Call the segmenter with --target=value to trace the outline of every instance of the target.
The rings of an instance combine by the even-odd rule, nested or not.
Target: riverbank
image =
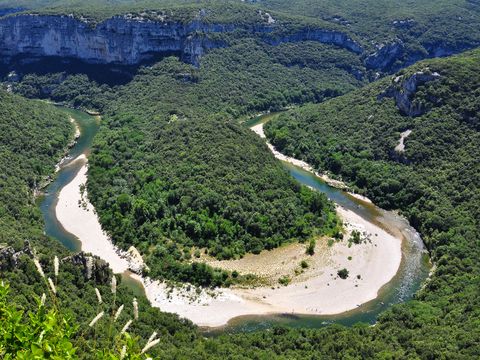
[[[116,248],[102,229],[92,204],[88,201],[86,191],[82,192],[87,180],[88,163],[85,155],[81,155],[67,165],[68,166],[76,165],[80,162],[82,166],[72,181],[65,186],[59,193],[55,210],[57,218],[65,230],[77,237],[80,241],[82,251],[96,255],[109,263],[110,267],[114,273],[122,273],[129,268],[128,261],[120,256]]]
[[[381,288],[395,276],[401,261],[401,241],[378,227],[366,221],[351,211],[338,207],[337,211],[345,223],[348,237],[352,230],[360,231],[365,241],[361,244],[349,246],[348,241],[337,242],[330,246],[325,243],[318,243],[314,256],[306,256],[304,245],[292,244],[287,247],[288,256],[285,256],[285,248],[280,248],[257,255],[249,255],[246,260],[226,261],[217,261],[210,264],[221,268],[241,270],[247,268],[245,264],[238,266],[239,262],[249,263],[253,268],[255,264],[266,266],[262,259],[269,258],[271,265],[282,270],[274,275],[286,275],[284,270],[290,271],[291,284],[287,286],[277,284],[249,289],[236,288],[202,292],[198,294],[195,289],[169,289],[165,284],[136,276],[143,284],[148,298],[153,306],[159,307],[163,311],[176,313],[189,319],[197,325],[207,327],[216,327],[224,325],[234,318],[246,315],[264,315],[280,313],[311,315],[334,315],[354,309],[367,302],[376,298]],[[294,268],[299,268],[301,259],[306,259],[310,266],[297,276],[287,262],[295,261]],[[338,271],[345,268],[350,273],[346,279],[341,279],[338,275]],[[259,272],[266,271],[270,270],[264,268]]]
[[[199,294],[194,288],[171,289],[161,282],[137,275],[133,276],[144,285],[146,294],[152,305],[158,307],[163,311],[175,313],[190,320],[200,326],[216,327],[224,325],[231,319],[245,315],[265,315],[275,313],[285,313],[323,315],[333,315],[357,308],[361,304],[376,298],[381,287],[393,278],[399,268],[401,259],[401,241],[351,211],[337,207],[338,214],[343,220],[347,229],[346,240],[352,230],[360,231],[365,239],[369,239],[361,244],[349,246],[347,240],[328,246],[319,241],[315,256],[308,257],[309,267],[298,277],[291,273],[292,283],[287,286],[280,285],[247,289],[221,289],[213,291],[204,290]],[[82,163],[81,167],[74,179],[61,190],[56,207],[57,218],[65,229],[80,239],[82,250],[97,255],[109,263],[114,273],[122,273],[132,266],[128,259],[112,243],[109,238],[103,231],[93,208],[82,189],[87,179],[87,161],[83,154],[67,166]],[[298,267],[301,259],[292,260],[280,254],[282,248],[268,252],[267,256],[282,268],[282,262],[295,261],[294,267]],[[340,279],[336,273],[345,267],[350,273],[347,279]],[[227,268],[235,263],[226,261],[214,265]],[[301,246],[296,250],[299,257],[305,253]],[[253,254],[253,263],[257,262]]]
[[[278,159],[292,164],[314,174],[330,186],[334,187],[338,189],[345,190],[351,196],[355,198],[368,203],[373,203],[370,199],[364,196],[350,191],[349,187],[342,181],[330,178],[327,174],[320,173],[314,170],[312,166],[304,161],[287,156],[276,150],[272,144],[267,141],[266,143],[268,147],[275,157]],[[249,128],[254,132],[262,138],[266,140],[266,136],[264,132],[264,123],[261,123]]]

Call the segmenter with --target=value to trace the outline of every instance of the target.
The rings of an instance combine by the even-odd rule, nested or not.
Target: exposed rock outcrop
[[[362,54],[363,49],[359,43],[350,38],[347,34],[337,31],[317,29],[305,29],[292,34],[274,37],[275,36],[265,36],[264,38],[266,42],[272,45],[278,45],[282,43],[290,42],[313,41],[340,46],[358,54]]]
[[[0,271],[10,271],[15,268],[17,264],[14,257],[15,253],[15,250],[11,247],[4,244],[0,244]]]
[[[233,31],[234,26],[229,24],[207,24],[197,21],[186,24],[170,22],[155,21],[139,18],[131,18],[127,15],[113,17],[96,25],[92,24],[87,21],[70,16],[40,15],[27,14],[7,17],[0,20],[0,52],[3,57],[13,57],[21,55],[28,57],[35,57],[56,56],[79,59],[89,63],[103,64],[108,63],[126,65],[134,65],[149,59],[156,54],[163,53],[169,54],[176,53],[180,54],[183,59],[194,64],[198,64],[199,59],[206,50],[226,45],[222,42],[206,38],[204,34]]]
[[[405,139],[409,137],[412,132],[412,130],[411,129],[407,129],[400,134],[400,138],[398,143],[396,147],[394,149],[395,152],[400,153],[404,153],[405,151]]]
[[[392,23],[392,25],[396,28],[403,29],[407,29],[415,25],[416,23],[416,21],[415,20],[410,18],[411,19],[398,20],[394,20]]]
[[[365,64],[367,68],[374,69],[385,70],[388,68],[398,59],[404,54],[404,45],[402,41],[398,40],[387,44],[382,44],[377,46],[377,50],[373,53],[369,55],[365,58]]]
[[[203,22],[201,17],[188,23],[182,23],[168,20],[164,17],[138,16],[126,15],[113,17],[97,24],[90,22],[86,19],[67,15],[47,15],[23,14],[0,19],[0,54],[5,62],[17,57],[29,59],[52,56],[77,59],[94,64],[108,64],[135,65],[153,58],[159,54],[177,54],[186,62],[198,65],[202,56],[210,49],[227,46],[226,42],[213,34],[240,32],[263,37],[271,44],[310,40],[340,46],[358,53],[363,51],[362,47],[343,32],[318,29],[305,29],[289,35],[272,36],[273,32],[277,27],[277,23],[270,14],[262,13],[257,24],[236,25],[231,23],[221,24]]]
[[[129,263],[129,270],[137,274],[142,274],[145,270],[145,272],[149,272],[150,270],[148,266],[145,263],[139,251],[133,246],[131,246],[128,250],[126,254],[127,259],[128,257]]]
[[[69,262],[78,267],[80,267],[83,274],[86,280],[94,279],[97,283],[108,283],[111,276],[111,272],[107,263],[103,260],[95,256],[87,255],[83,252],[81,252],[74,255],[61,259],[62,263]],[[34,252],[31,247],[29,241],[25,241],[24,249],[17,251],[11,246],[4,244],[0,244],[0,272],[13,271],[21,266],[20,261],[21,258],[24,254],[33,259],[34,257]]]
[[[25,64],[31,60],[50,56],[78,60],[92,64],[135,65],[166,55],[178,55],[183,61],[199,66],[202,56],[211,49],[228,46],[232,38],[250,36],[260,39],[273,46],[288,42],[315,41],[344,48],[362,56],[366,68],[385,72],[394,71],[424,58],[450,55],[471,47],[463,43],[450,48],[442,43],[423,44],[424,49],[414,52],[408,51],[400,38],[376,46],[374,52],[366,53],[364,47],[346,31],[325,29],[316,27],[302,27],[294,30],[284,24],[269,13],[257,10],[258,22],[216,23],[207,20],[205,11],[201,10],[193,20],[186,22],[177,21],[162,12],[153,12],[115,16],[98,23],[93,22],[85,18],[71,15],[22,14],[0,17],[0,58],[5,62],[9,62],[13,59],[21,59]],[[412,19],[394,20],[392,26],[402,29],[411,26],[416,22]],[[344,27],[349,25],[340,18],[330,19]]]
[[[403,114],[413,117],[422,115],[428,110],[425,104],[413,100],[413,97],[419,86],[431,81],[433,81],[440,78],[440,74],[426,70],[417,72],[408,77],[400,76],[394,78],[391,86],[386,91],[379,95],[379,100],[385,97],[389,97],[394,98],[397,106]]]
[[[24,247],[21,251],[17,251],[12,247],[5,244],[0,244],[0,271],[11,271],[19,266],[20,257],[23,255],[27,255],[31,257],[33,256],[32,249],[31,249],[29,241],[25,241]]]
[[[86,280],[94,279],[98,283],[107,283],[111,277],[111,272],[107,262],[95,256],[87,255],[83,252],[81,252],[74,255],[62,259],[62,262],[70,262],[77,266],[82,267],[82,272]]]

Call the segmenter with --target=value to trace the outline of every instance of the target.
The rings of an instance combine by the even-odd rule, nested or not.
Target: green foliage
[[[3,359],[55,359],[59,360],[76,358],[75,355],[76,350],[72,343],[72,337],[75,331],[75,327],[71,325],[69,320],[62,317],[53,309],[49,310],[40,304],[36,310],[29,313],[28,316],[22,311],[17,309],[8,299],[9,285],[1,283],[0,288],[0,357]]]
[[[67,359],[67,352],[72,353],[72,358],[93,359],[97,349],[110,349],[118,357],[122,346],[113,349],[106,334],[108,329],[95,333],[87,331],[88,323],[99,312],[94,288],[98,287],[104,298],[105,303],[111,304],[112,300],[108,284],[102,283],[102,276],[87,280],[84,268],[68,260],[70,253],[55,240],[43,235],[43,221],[34,197],[34,192],[43,186],[54,173],[54,166],[60,159],[73,135],[73,128],[66,113],[42,102],[28,100],[0,91],[0,254],[0,269],[2,280],[7,280],[10,288],[9,296],[4,287],[0,287],[0,358],[12,358],[14,352],[29,359],[35,358],[31,351],[46,353],[38,358],[53,358],[55,352],[63,354],[56,358]],[[156,330],[162,338],[162,352],[170,353],[179,344],[187,343],[197,338],[198,333],[190,322],[180,319],[175,315],[163,313],[150,307],[146,297],[137,295],[140,309],[139,319],[130,329],[136,350],[149,336]],[[55,255],[61,258],[55,303],[49,296],[46,302],[46,308],[39,309],[37,301],[46,288],[42,278],[37,273],[29,255],[32,250],[37,254],[47,276],[54,278],[52,260]],[[125,284],[119,284],[116,297],[117,304],[131,304],[134,294]],[[122,312],[122,322],[133,316],[131,305]],[[17,252],[14,260],[8,250],[10,245]],[[18,334],[18,341],[11,341],[12,330]],[[156,357],[160,350],[157,346],[150,353]],[[46,330],[43,337],[39,342],[43,326]],[[69,347],[68,342],[74,344],[75,352]],[[120,331],[122,324],[117,324],[116,331]]]
[[[307,254],[313,256],[315,253],[316,241],[313,237],[312,240],[311,238],[307,247],[306,252]]]
[[[394,83],[393,79],[384,79],[363,89],[319,105],[306,106],[283,115],[266,125],[266,134],[280,151],[311,163],[321,171],[329,171],[341,177],[383,207],[399,209],[421,233],[437,267],[431,279],[416,298],[423,302],[394,308],[381,317],[378,328],[402,339],[402,347],[415,351],[419,357],[462,356],[469,358],[478,348],[473,343],[480,313],[469,310],[478,305],[479,253],[478,241],[480,224],[479,160],[480,154],[478,84],[480,80],[480,51],[477,50],[446,59],[426,61],[400,72],[399,77],[408,78],[417,71],[439,72],[440,78],[420,86],[410,100],[431,110],[418,117],[409,117],[400,114],[393,99],[383,96],[385,90]],[[402,131],[412,129],[411,135],[405,139],[405,150],[402,154],[394,150]],[[431,312],[434,324],[428,331],[416,330],[426,314]],[[449,336],[469,339],[448,349],[438,338],[448,341]],[[421,332],[424,340],[420,343],[412,340]]]
[[[405,44],[406,55],[399,61],[403,62],[410,57],[411,62],[425,57],[426,52],[436,45],[440,45],[443,49],[454,48],[459,46],[463,48],[477,44],[480,38],[480,34],[477,30],[471,31],[472,27],[477,29],[480,22],[480,13],[477,1],[453,0],[442,0],[433,2],[428,0],[405,1],[401,0],[329,0],[325,1],[307,0],[298,1],[280,0],[264,0],[262,6],[269,9],[318,19],[341,25],[357,35],[367,47],[371,46],[366,42],[383,43],[400,39]]]
[[[267,34],[256,34],[258,38],[277,38],[313,29],[334,30],[343,32],[356,41],[369,53],[375,52],[379,46],[395,42],[401,45],[401,53],[395,58],[387,62],[386,71],[396,70],[421,59],[433,56],[443,56],[478,46],[480,42],[480,12],[478,4],[475,0],[444,0],[432,2],[428,0],[405,1],[399,0],[343,0],[339,1],[333,0],[322,1],[310,0],[295,1],[285,0],[272,0],[243,2],[239,1],[191,0],[109,0],[0,0],[0,9],[20,8],[45,14],[71,14],[88,20],[92,26],[110,17],[127,13],[155,20],[158,12],[166,17],[167,21],[176,21],[186,23],[198,20],[200,12],[202,22],[234,24],[242,30],[231,36],[216,35],[230,42],[231,38],[244,38],[244,31],[250,31],[260,24],[265,25],[265,19],[261,17],[259,11],[268,12],[275,20]],[[322,67],[325,61],[311,62],[310,54],[304,54],[301,50],[288,56],[297,65],[309,63]],[[346,66],[353,70],[360,70],[355,64],[365,59],[357,55],[355,61]],[[325,57],[326,63],[330,63],[331,58]],[[376,77],[372,71],[371,78]]]
[[[431,111],[414,119],[400,115],[391,98],[378,96],[393,83],[388,78],[346,96],[286,113],[265,128],[268,136],[280,151],[305,160],[340,177],[385,208],[399,208],[420,231],[438,267],[415,301],[393,307],[383,314],[374,328],[360,325],[349,328],[334,325],[321,329],[295,329],[275,328],[270,331],[205,338],[188,322],[149,307],[144,297],[138,298],[143,310],[127,341],[112,345],[107,322],[99,324],[98,334],[87,332],[85,340],[69,334],[63,318],[83,329],[98,311],[93,289],[96,285],[109,301],[108,285],[85,279],[81,269],[67,262],[62,266],[58,298],[66,314],[52,311],[39,318],[34,298],[43,291],[30,260],[23,254],[16,268],[1,272],[13,286],[9,300],[0,302],[0,334],[10,336],[9,328],[22,335],[18,342],[0,341],[0,352],[10,346],[32,351],[27,345],[38,341],[41,327],[52,326],[46,350],[62,351],[78,342],[78,358],[118,358],[123,344],[140,352],[140,343],[155,329],[161,334],[162,344],[151,353],[161,359],[373,358],[470,359],[478,358],[480,332],[479,259],[479,112],[480,55],[477,51],[456,57],[422,63],[399,74],[407,76],[426,67],[441,74],[440,80],[420,86],[411,100]],[[230,47],[209,52],[198,70],[171,58],[141,70],[131,84],[114,88],[96,84],[85,76],[25,76],[16,90],[29,97],[51,97],[84,108],[98,108],[107,114],[93,154],[89,189],[103,222],[121,246],[138,245],[157,276],[205,285],[229,284],[229,274],[198,264],[191,264],[188,253],[198,244],[220,259],[240,256],[246,251],[256,252],[293,239],[308,239],[316,232],[325,232],[334,225],[311,215],[332,213],[327,201],[287,179],[260,141],[228,120],[258,111],[277,110],[292,104],[323,101],[363,85],[356,77],[367,75],[359,57],[336,47],[306,42],[270,47],[255,37],[247,38],[241,35],[228,38]],[[479,44],[479,9],[476,1],[307,1],[267,0],[255,5],[208,2],[212,9],[206,20],[245,24],[256,23],[258,6],[298,15],[294,17],[272,12],[288,33],[307,26],[341,29],[359,41],[370,52],[375,44],[401,39],[407,49],[394,68],[424,57],[434,47],[453,52]],[[33,189],[50,176],[73,131],[65,116],[44,104],[31,102],[0,92],[0,240],[21,249],[26,238],[34,242],[44,265],[55,251],[65,257],[69,253],[42,234],[42,222],[34,203]],[[86,14],[93,23],[115,14],[161,8],[172,11],[172,19],[189,22],[207,2],[140,1],[133,5],[131,0],[99,1],[5,1],[0,6],[25,6],[52,13]],[[403,154],[393,151],[402,131],[412,129]],[[131,302],[131,292],[121,285],[116,304]],[[133,312],[127,308],[118,330]],[[50,87],[49,96],[40,90]]]
[[[39,101],[31,102],[0,90],[0,220],[0,244],[5,243],[21,248],[25,238],[35,241],[43,239],[42,230],[39,226],[41,215],[39,210],[35,206],[35,192],[45,185],[54,169],[55,164],[64,152],[69,140],[73,135],[73,127],[68,121],[66,115]]]
[[[138,319],[131,320],[119,331],[114,328],[120,309],[115,304],[116,296],[113,297],[113,304],[105,304],[106,309],[98,314],[87,326],[81,326],[84,328],[82,333],[78,331],[79,326],[73,326],[71,319],[61,314],[56,293],[49,289],[49,293],[52,299],[52,306],[49,310],[44,293],[36,308],[27,312],[20,310],[9,301],[9,285],[1,281],[0,287],[0,356],[4,359],[54,359],[58,360],[69,359],[77,359],[77,348],[86,347],[90,353],[96,359],[121,360],[128,359],[137,360],[150,358],[147,353],[158,344],[157,334],[153,333],[150,339],[145,344],[143,349],[139,348],[140,339],[129,334],[131,326],[126,326]],[[96,328],[102,327],[100,323],[105,317],[109,317],[109,324],[103,327],[103,334],[98,337]],[[88,341],[88,332],[93,332],[93,341]],[[104,314],[108,309],[112,311],[110,316]],[[98,312],[104,303],[99,301]],[[110,342],[110,347],[106,345]]]
[[[97,144],[92,154],[89,184],[89,194],[96,207],[103,225],[118,245],[125,248],[134,245],[146,256],[151,275],[177,281],[187,281],[203,286],[227,284],[231,279],[227,273],[211,269],[203,264],[191,263],[184,250],[194,247],[207,249],[209,255],[222,259],[239,258],[247,252],[258,253],[264,249],[272,249],[288,241],[308,239],[312,235],[328,232],[336,225],[334,217],[329,216],[333,209],[324,196],[299,185],[290,177],[268,152],[263,142],[248,130],[235,123],[224,123],[212,120],[165,123],[144,119],[141,114],[135,115],[135,121],[129,121],[118,130],[117,123],[126,121],[117,115],[108,122],[97,138]],[[131,149],[131,154],[115,151],[119,149]],[[145,131],[134,130],[141,126]],[[141,148],[134,145],[141,142]]]
[[[278,280],[279,284],[284,285],[282,286],[286,286],[290,284],[291,280],[291,278],[290,277],[285,275],[285,276],[280,277]]]
[[[360,244],[361,242],[361,233],[357,230],[353,230],[350,237],[349,242],[353,242],[355,244]]]
[[[337,275],[342,279],[347,279],[349,275],[349,271],[345,268],[344,268],[342,269],[341,269],[337,271]]]

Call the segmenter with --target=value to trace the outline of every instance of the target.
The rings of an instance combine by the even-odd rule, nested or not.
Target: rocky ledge
[[[80,268],[82,273],[86,280],[94,280],[98,283],[108,283],[111,276],[111,272],[108,263],[107,263],[98,257],[85,254],[84,252],[79,252],[79,253],[66,257],[61,260],[62,263],[71,263],[75,266]],[[30,245],[29,241],[25,241],[23,249],[17,251],[11,246],[4,244],[0,244],[0,273],[2,272],[13,271],[21,267],[22,256],[26,256],[32,259],[35,257],[34,252]]]
[[[393,98],[399,110],[405,115],[413,117],[423,115],[428,109],[425,104],[415,101],[413,98],[417,90],[418,86],[422,85],[428,82],[436,80],[440,78],[440,74],[436,72],[432,72],[428,69],[417,72],[412,75],[407,77],[403,76],[398,76],[393,79],[392,85],[388,87],[386,91],[385,91],[377,97],[380,100],[386,97]]]

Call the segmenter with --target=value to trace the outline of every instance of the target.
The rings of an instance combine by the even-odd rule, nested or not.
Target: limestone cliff
[[[403,76],[399,76],[394,78],[391,86],[386,91],[379,95],[379,99],[386,97],[390,97],[395,99],[395,102],[399,110],[405,115],[413,117],[422,115],[428,110],[425,104],[415,101],[413,98],[417,90],[418,86],[422,85],[426,83],[440,78],[440,74],[433,72],[433,73],[428,69],[417,72],[412,75],[407,77]]]
[[[273,35],[274,31],[279,29],[279,25],[269,18],[259,20],[258,24],[215,24],[202,22],[200,18],[188,23],[181,23],[160,18],[156,19],[128,15],[116,16],[99,23],[91,23],[87,19],[66,15],[45,15],[24,14],[15,16],[10,16],[0,19],[0,54],[5,62],[15,57],[34,58],[52,56],[79,59],[88,63],[107,64],[136,65],[159,54],[178,54],[184,61],[197,65],[202,57],[208,50],[229,45],[218,34],[236,34],[236,36],[256,36],[273,45],[285,42],[292,42],[310,40],[340,46],[357,53],[363,52],[361,46],[342,32],[317,29],[305,29],[286,35]]]
[[[422,53],[409,53],[400,39],[376,45],[374,51],[368,51],[345,31],[303,26],[293,29],[264,12],[260,12],[256,22],[215,23],[205,20],[201,12],[190,22],[181,22],[156,13],[141,15],[126,14],[112,17],[99,23],[70,15],[22,14],[0,17],[0,58],[6,63],[15,58],[20,58],[27,62],[32,59],[52,56],[75,59],[93,64],[136,65],[159,56],[176,54],[184,61],[198,66],[203,55],[212,49],[227,46],[232,38],[253,37],[273,46],[288,42],[315,41],[344,48],[361,56],[367,68],[383,72],[393,71],[426,57],[435,57],[453,54],[468,47],[459,45],[458,48],[447,48],[439,44],[429,44]]]

